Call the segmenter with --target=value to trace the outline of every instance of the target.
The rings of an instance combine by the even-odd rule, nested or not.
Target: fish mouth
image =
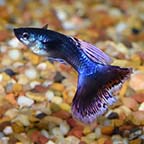
[[[18,28],[14,28],[13,30],[15,35],[20,42],[21,40],[20,37],[21,39],[21,34],[19,29]]]

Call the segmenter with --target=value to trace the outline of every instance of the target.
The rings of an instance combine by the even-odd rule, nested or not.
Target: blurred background
[[[0,144],[51,144],[138,144],[144,144],[144,55],[144,0],[138,0],[65,0],[0,0],[0,88]],[[13,28],[28,26],[29,27],[41,27],[48,23],[48,28],[89,42],[98,47],[113,58],[113,65],[117,65],[123,67],[133,67],[133,73],[130,79],[125,83],[120,91],[116,95],[118,100],[103,116],[99,117],[97,121],[90,125],[85,125],[73,119],[71,115],[71,103],[76,90],[77,74],[70,66],[56,62],[49,62],[46,58],[38,56],[32,53],[24,46],[18,42],[13,33]]]

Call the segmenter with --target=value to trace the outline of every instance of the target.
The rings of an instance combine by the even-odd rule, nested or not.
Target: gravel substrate
[[[40,0],[36,1],[32,0],[26,1],[10,0],[12,1],[0,0],[0,7],[0,81],[0,144],[144,144],[144,26],[144,0],[111,0],[107,1],[93,0],[76,1],[70,0]],[[123,67],[133,67],[133,73],[130,78],[116,95],[117,101],[105,114],[97,119],[94,123],[87,125],[81,123],[72,118],[71,111],[71,103],[76,90],[77,74],[70,66],[56,62],[47,61],[45,57],[40,57],[32,53],[24,46],[18,42],[13,33],[12,28],[26,26],[40,27],[48,23],[49,28],[87,41],[97,46],[113,58],[113,65],[117,65]]]

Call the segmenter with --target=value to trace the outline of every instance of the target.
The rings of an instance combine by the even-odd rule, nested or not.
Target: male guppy
[[[47,30],[47,25],[42,28],[33,28],[27,27],[14,29],[14,32],[17,38],[25,45],[32,50],[35,54],[52,58],[53,59],[63,60],[70,64],[78,73],[78,81],[77,90],[75,95],[73,99],[72,108],[72,113],[75,118],[85,123],[89,123],[93,122],[96,118],[104,113],[108,108],[108,106],[113,104],[116,100],[116,98],[112,96],[114,90],[116,86],[121,86],[124,81],[131,75],[132,69],[130,68],[121,68],[117,66],[112,66],[110,65],[112,61],[111,58],[99,49],[87,42],[71,37],[65,35],[51,30]]]

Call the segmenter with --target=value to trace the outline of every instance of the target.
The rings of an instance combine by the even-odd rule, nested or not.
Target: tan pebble
[[[136,91],[138,91],[143,90],[144,86],[144,72],[136,72],[138,73],[134,73],[131,77],[129,84],[130,87]]]
[[[71,108],[71,106],[66,103],[61,103],[60,106],[61,109],[66,111],[69,112],[70,112]]]
[[[18,110],[15,108],[10,108],[12,109],[8,109],[5,113],[4,115],[10,117],[11,119],[15,118],[18,114]]]
[[[61,97],[57,96],[56,96],[52,98],[51,102],[56,103],[54,104],[60,105],[62,103],[63,99]]]
[[[136,110],[138,109],[138,103],[133,99],[129,97],[124,97],[122,100],[123,104],[129,108],[135,111]]]
[[[133,140],[132,140],[128,143],[131,144],[142,144],[142,139],[138,138]]]
[[[97,144],[105,144],[105,143],[107,139],[107,137],[102,137],[97,140]]]
[[[20,114],[14,119],[13,118],[13,122],[17,122],[15,123],[19,122],[23,124],[21,125],[27,126],[31,125],[30,124],[28,115]]]
[[[28,97],[38,102],[42,102],[46,100],[46,97],[45,99],[44,94],[40,93],[27,92],[26,95]]]
[[[1,62],[1,63],[3,66],[7,66],[11,65],[13,61],[8,57],[4,57]]]
[[[28,84],[29,82],[28,76],[27,78],[24,74],[20,74],[18,77],[18,83],[24,85]]]
[[[16,96],[12,93],[10,93],[6,95],[5,98],[7,101],[14,105],[17,105]]]
[[[112,125],[116,127],[122,126],[124,124],[124,120],[116,119],[117,120],[112,120]]]
[[[13,92],[18,93],[19,93],[23,90],[23,86],[21,84],[17,83],[15,83],[12,88]]]
[[[65,138],[65,144],[80,144],[80,139],[76,138],[78,137],[73,136],[69,136]]]
[[[133,112],[132,115],[132,119],[131,119],[134,124],[138,125],[142,124],[140,125],[144,125],[144,111],[135,111],[137,112]]]
[[[62,84],[58,83],[53,83],[50,88],[55,90],[63,92],[62,91],[64,90],[64,86]]]
[[[63,98],[66,103],[71,104],[73,99],[74,98],[69,96],[67,91],[65,89],[63,92]]]
[[[12,127],[14,132],[16,133],[20,133],[24,131],[24,125],[23,127],[22,123],[18,122],[14,122],[13,124],[12,122]]]
[[[92,131],[90,127],[89,126],[85,126],[87,127],[84,127],[83,134],[86,135],[88,134]]]
[[[101,130],[102,134],[108,135],[111,135],[114,129],[114,127],[112,126],[104,126],[104,128],[103,126]]]
[[[39,63],[40,61],[40,56],[37,55],[32,53],[28,53],[27,56],[27,57],[31,62],[31,63],[35,65]]]

